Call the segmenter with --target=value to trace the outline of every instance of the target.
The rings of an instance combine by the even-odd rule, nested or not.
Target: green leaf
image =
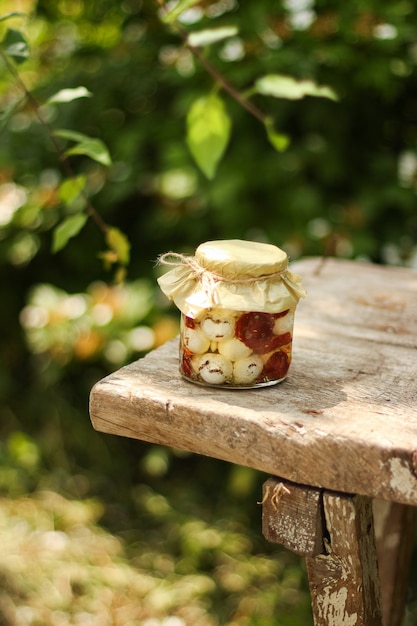
[[[200,0],[179,0],[179,2],[168,12],[163,13],[161,18],[164,23],[169,24],[173,22],[178,19],[183,12],[192,7],[200,2]]]
[[[222,100],[215,94],[199,98],[192,105],[187,116],[187,143],[192,154],[198,166],[209,179],[213,178],[217,169],[218,164],[227,146],[230,137],[231,127],[231,121]]]
[[[28,44],[21,32],[14,29],[8,29],[2,43],[4,48],[3,47],[3,51],[6,55],[11,57],[17,64],[23,63],[29,56],[29,49]]]
[[[84,213],[78,213],[67,218],[56,227],[53,233],[52,252],[55,253],[65,247],[69,240],[71,238],[75,237],[81,230],[89,217]]]
[[[55,136],[70,140],[77,142],[82,142],[91,139],[90,137],[86,135],[70,129],[57,129],[53,131]]]
[[[105,144],[100,139],[92,138],[79,132],[66,129],[59,129],[54,131],[55,136],[74,141],[78,144],[64,152],[67,155],[82,154],[88,156],[94,160],[106,166],[112,165],[111,157]]]
[[[84,155],[88,156],[92,159],[106,166],[111,165],[111,158],[109,153],[106,147],[102,141],[98,139],[90,139],[79,143],[72,148],[66,151],[67,156],[74,155]]]
[[[109,248],[116,253],[117,259],[121,264],[126,265],[129,263],[130,257],[130,243],[125,235],[118,228],[110,227],[106,232],[106,241]]]
[[[338,97],[334,90],[327,86],[318,86],[313,80],[302,80],[298,81],[291,77],[283,75],[272,74],[261,77],[255,82],[255,91],[259,94],[293,100],[300,99],[306,96],[324,97],[332,100],[337,101]]]
[[[110,155],[106,146],[100,139],[92,138],[79,132],[66,129],[59,129],[54,131],[55,136],[75,141],[77,145],[67,150],[65,154],[67,155],[82,154],[88,156],[94,160],[108,167],[112,163]]]
[[[62,89],[48,99],[45,104],[48,105],[60,103],[65,103],[70,102],[76,99],[87,97],[91,97],[92,93],[84,86],[78,86],[80,87]]]
[[[193,47],[205,46],[223,40],[227,38],[236,36],[238,33],[237,27],[233,26],[223,27],[211,29],[206,29],[196,32],[190,33],[187,39],[189,45]]]
[[[290,139],[287,135],[279,133],[275,130],[272,119],[268,118],[265,121],[265,127],[267,134],[268,139],[270,142],[278,152],[282,152],[286,150],[290,143]]]
[[[58,191],[60,200],[66,205],[69,206],[76,200],[85,188],[86,180],[86,176],[80,175],[79,176],[67,179],[61,184]],[[80,208],[84,207],[82,204]]]

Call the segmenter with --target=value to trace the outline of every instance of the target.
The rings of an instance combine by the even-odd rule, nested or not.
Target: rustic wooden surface
[[[323,501],[328,539],[325,543],[327,554],[306,558],[314,621],[314,626],[382,626],[381,596],[378,573],[371,499],[365,496],[350,496],[324,492]]]
[[[352,496],[294,484],[276,477],[271,477],[263,484],[262,515],[262,528],[265,538],[272,543],[280,543],[297,554],[307,557],[322,557],[317,559],[307,559],[315,626],[343,624],[370,625],[380,624],[382,606],[382,626],[399,626],[403,623],[414,534],[415,508],[410,506],[383,500],[373,500],[371,509],[369,498]]]
[[[359,494],[415,505],[417,498],[417,271],[329,259],[317,275],[320,259],[307,259],[293,265],[291,269],[302,276],[309,296],[298,305],[295,322],[293,362],[287,380],[274,387],[239,391],[201,387],[182,380],[178,374],[177,341],[173,341],[97,383],[91,393],[90,412],[93,425],[99,431],[175,447],[240,464],[302,484]]]
[[[323,540],[324,536],[322,490],[302,486],[286,481],[282,481],[275,477],[271,477],[263,484],[262,515],[262,528],[264,537],[270,542],[281,544],[295,553],[304,556],[315,556],[322,553],[324,549]]]

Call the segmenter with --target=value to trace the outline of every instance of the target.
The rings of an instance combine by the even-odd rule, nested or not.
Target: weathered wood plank
[[[417,336],[417,271],[328,259],[318,277],[315,273],[319,260],[310,259],[292,266],[302,276],[309,296],[298,306],[295,323],[293,360],[288,379],[275,387],[253,390],[236,391],[200,387],[182,380],[178,374],[177,341],[172,342],[113,374],[97,384],[91,392],[90,412],[93,425],[97,430],[180,448],[251,467],[296,483],[382,498],[417,505],[417,378],[416,374]]]
[[[262,529],[264,537],[270,542],[280,544],[297,554],[308,557],[317,556],[324,553],[325,536],[328,531],[324,522],[323,494],[321,490],[294,484],[276,477],[271,477],[263,484],[262,517]],[[399,626],[403,623],[408,583],[408,578],[414,538],[415,518],[415,507],[382,500],[374,500],[372,503],[378,571],[381,590],[382,612],[382,626]],[[358,539],[355,535],[351,548],[355,552]],[[336,601],[340,594],[330,596]],[[374,554],[374,544],[371,540],[371,550]],[[328,569],[334,566],[326,561]],[[344,546],[347,554],[350,547]],[[316,561],[311,562],[317,568]],[[351,535],[346,535],[347,542]],[[321,566],[318,575],[322,574]],[[347,497],[348,503],[352,499]]]
[[[327,554],[306,558],[314,621],[315,626],[382,626],[381,601],[374,534],[371,499],[363,496],[350,496],[330,493],[326,492],[323,497],[326,525],[329,538],[326,544]]]
[[[263,485],[262,516],[262,528],[264,536],[269,542],[281,544],[297,554],[305,556],[314,556],[323,552],[323,518],[322,495],[321,490],[294,484],[271,476]]]
[[[381,583],[383,615],[383,626],[399,626],[403,623],[408,583],[408,577],[414,539],[415,517],[415,507],[375,499],[373,503],[374,520],[379,574]]]

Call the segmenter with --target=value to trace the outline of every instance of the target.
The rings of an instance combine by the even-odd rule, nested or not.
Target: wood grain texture
[[[264,537],[270,542],[281,544],[297,554],[305,556],[315,556],[322,553],[324,549],[323,542],[324,531],[323,526],[323,517],[322,494],[321,490],[294,484],[271,476],[263,485],[262,516],[262,528]]]
[[[307,259],[292,266],[293,271],[301,275],[308,294],[298,307],[295,319],[293,360],[287,380],[274,387],[251,390],[234,390],[206,388],[182,380],[178,372],[177,340],[173,341],[97,383],[91,392],[90,413],[93,425],[99,431],[174,447],[248,466],[297,483],[344,492],[361,494],[416,505],[417,499],[417,271],[329,259],[317,276],[318,259]]]
[[[381,596],[379,582],[373,522],[371,499],[363,496],[349,496],[324,492],[323,501],[328,539],[325,543],[327,550],[327,554],[306,558],[314,621],[314,626],[382,626]]]
[[[404,609],[406,601],[408,588],[408,578],[414,540],[415,518],[415,508],[410,506],[381,500],[373,500],[374,521],[379,575],[381,584],[383,615],[383,626],[401,626],[404,618]]]

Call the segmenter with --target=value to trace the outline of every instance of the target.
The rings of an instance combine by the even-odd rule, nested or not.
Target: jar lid
[[[288,261],[286,253],[278,247],[270,244],[239,240],[207,241],[198,247],[194,257],[189,257],[173,252],[164,253],[158,261],[173,268],[158,278],[158,282],[162,290],[178,307],[187,316],[195,318],[208,308],[223,308],[238,311],[276,312],[290,308],[294,309],[299,299],[305,296],[300,277],[290,272],[287,268]]]
[[[195,252],[195,258],[199,265],[209,271],[228,279],[235,279],[239,277],[251,277],[255,278],[285,271],[288,264],[288,258],[286,253],[276,246],[265,243],[234,239],[230,240],[209,241],[200,245]]]

